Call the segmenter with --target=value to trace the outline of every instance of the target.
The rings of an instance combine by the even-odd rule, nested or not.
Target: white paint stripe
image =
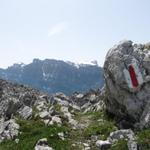
[[[127,83],[130,89],[131,87],[131,89],[135,87],[132,86],[132,83],[129,72],[127,69],[124,69],[123,72]]]
[[[132,65],[134,68],[137,78],[139,85],[142,85],[144,81],[143,82],[143,78],[138,66],[136,62],[135,61]]]

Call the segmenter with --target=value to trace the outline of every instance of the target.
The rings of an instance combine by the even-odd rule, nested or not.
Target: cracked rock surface
[[[123,41],[116,45],[112,48],[111,48],[107,54],[104,66],[104,74],[106,85],[106,102],[105,100],[107,111],[109,112],[122,120],[120,124],[121,128],[125,127],[126,128],[132,127],[135,126],[141,128],[146,128],[150,127],[150,91],[149,93],[150,85],[150,48],[148,44],[143,45],[139,44],[135,44],[134,45],[132,41]]]

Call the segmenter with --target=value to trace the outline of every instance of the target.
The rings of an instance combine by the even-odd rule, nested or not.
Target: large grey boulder
[[[124,127],[129,128],[134,126],[142,128],[146,127],[146,128],[150,127],[150,48],[148,45],[134,44],[130,41],[123,41],[116,45],[110,49],[106,57],[106,59],[104,65],[104,74],[106,85],[106,97],[105,102],[107,111],[115,116],[123,122],[120,123],[120,127]]]

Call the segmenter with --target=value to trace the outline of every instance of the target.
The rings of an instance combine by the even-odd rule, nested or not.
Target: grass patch
[[[144,130],[143,130],[137,133],[137,141],[140,148],[141,146],[143,150],[150,150],[150,129],[146,129]]]
[[[28,120],[18,119],[17,122],[19,123],[20,127],[20,131],[22,132],[17,138],[19,139],[19,143],[17,144],[12,140],[7,140],[1,143],[0,146],[0,150],[34,150],[35,145],[38,140],[42,138],[47,138],[48,140],[49,146],[55,149],[56,150],[69,150],[70,148],[70,141],[67,140],[63,141],[60,139],[59,138],[57,134],[60,132],[68,132],[68,129],[64,127],[50,126],[49,127],[44,125],[41,121],[35,120]]]
[[[99,135],[99,138],[102,140],[106,140],[110,133],[114,131],[115,131],[116,128],[115,127],[113,123],[108,121],[104,121],[104,122],[97,123],[93,124],[95,123],[92,124],[83,131],[84,136],[87,138],[91,137],[91,135]]]
[[[107,138],[111,132],[115,131],[117,129],[115,125],[114,121],[113,121],[109,118],[105,112],[89,112],[84,115],[91,116],[91,123],[84,131],[84,136],[88,138],[89,137],[92,135],[99,135],[99,138],[102,140],[108,139]]]
[[[67,121],[64,120],[62,127],[58,127],[57,125],[49,126],[44,125],[44,123],[40,121],[40,117],[36,116],[37,112],[36,107],[33,112],[33,116],[31,120],[25,120],[18,117],[17,122],[20,126],[20,130],[22,133],[17,138],[19,139],[19,143],[17,145],[14,140],[7,140],[1,143],[0,146],[0,150],[34,150],[35,145],[38,140],[42,138],[47,138],[49,146],[55,149],[56,150],[79,150],[83,149],[83,144],[81,143],[86,143],[88,139],[89,140],[90,140],[92,135],[94,135],[98,136],[98,139],[102,140],[106,140],[110,133],[116,130],[117,130],[115,123],[111,118],[109,118],[105,112],[86,112],[88,113],[75,112],[75,114],[74,119],[78,121],[80,125],[81,124],[85,124],[89,125],[84,128],[80,128],[75,130],[71,128]],[[114,144],[110,150],[127,150],[127,142],[124,140],[120,140]],[[63,141],[56,135],[60,132],[62,132],[66,133],[67,137],[65,141]],[[140,138],[139,142],[141,145],[146,143],[148,141],[146,140],[142,141],[141,139],[145,137],[150,139],[149,136],[144,136],[144,133],[139,133]],[[95,143],[94,141],[92,144],[91,142],[91,150],[96,150]],[[55,109],[60,112],[60,107],[59,105],[55,105]],[[77,146],[72,146],[75,142]],[[147,150],[149,149],[145,149],[143,150]]]
[[[128,140],[122,139],[119,140],[114,144],[112,146],[109,150],[128,150],[127,141]]]
[[[87,127],[82,130],[80,130],[80,132],[81,136],[85,139],[91,139],[89,138],[93,135],[98,135],[99,137],[99,139],[103,140],[107,139],[107,138],[111,132],[115,131],[117,129],[115,125],[114,121],[113,121],[107,116],[105,112],[89,112],[85,113],[80,113],[76,114],[75,119],[80,122],[82,122],[86,120],[86,117],[89,118],[89,123],[88,127]]]

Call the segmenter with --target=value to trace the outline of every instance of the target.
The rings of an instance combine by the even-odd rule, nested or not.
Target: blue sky
[[[145,43],[150,41],[150,0],[0,0],[0,67],[5,68],[11,64],[19,62],[30,63],[33,58],[41,58],[39,59],[51,58],[76,62],[89,62],[96,59],[102,67],[107,52],[113,45],[124,39],[129,39],[139,43]]]

